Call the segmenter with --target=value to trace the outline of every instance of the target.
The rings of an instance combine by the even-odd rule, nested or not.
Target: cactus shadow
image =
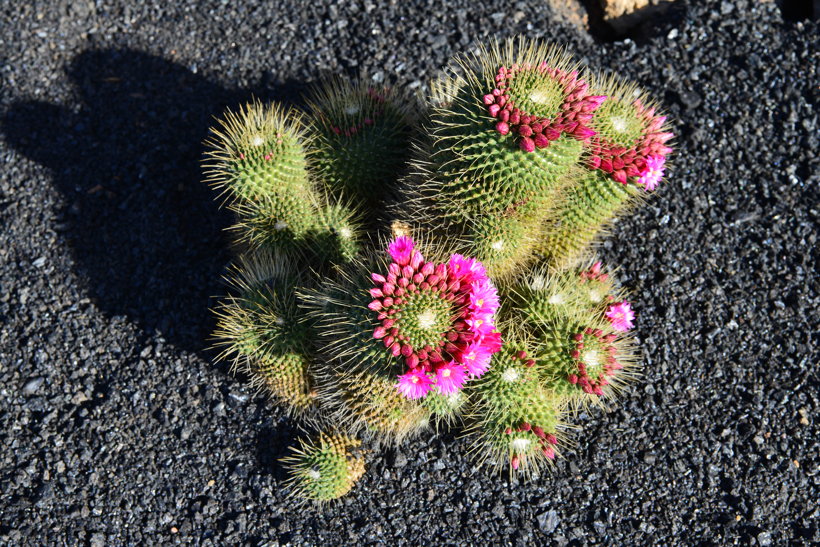
[[[149,334],[159,331],[169,343],[187,351],[202,352],[213,323],[208,309],[211,297],[224,292],[220,276],[229,258],[224,230],[231,218],[218,208],[214,193],[201,182],[202,143],[215,115],[250,98],[288,100],[298,96],[299,86],[289,83],[274,88],[263,79],[252,89],[228,89],[168,59],[132,50],[110,49],[82,52],[65,69],[76,90],[73,104],[61,105],[35,101],[16,102],[2,116],[2,130],[11,147],[52,171],[54,184],[63,196],[54,223],[71,247],[75,266],[88,296],[109,316],[127,316]]]

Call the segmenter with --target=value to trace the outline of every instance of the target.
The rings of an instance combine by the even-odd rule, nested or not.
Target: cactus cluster
[[[237,256],[229,279],[231,294],[217,307],[216,345],[257,387],[316,428],[334,431],[305,442],[287,459],[293,494],[309,500],[328,501],[347,493],[365,469],[357,435],[374,445],[398,443],[436,426],[462,425],[475,442],[475,457],[499,470],[531,475],[546,467],[567,448],[573,415],[582,407],[612,398],[638,374],[638,349],[630,333],[635,317],[624,290],[593,252],[614,218],[641,204],[662,182],[671,135],[655,104],[633,84],[587,71],[559,48],[514,38],[455,58],[422,98],[335,78],[315,87],[304,111],[256,102],[226,114],[207,142],[206,175],[237,218],[231,232]]]

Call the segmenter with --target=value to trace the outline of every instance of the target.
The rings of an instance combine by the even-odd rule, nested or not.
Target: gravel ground
[[[241,2],[72,2],[58,0],[0,7],[0,130],[0,543],[18,545],[227,544],[665,544],[799,545],[820,542],[820,395],[818,375],[818,137],[818,24],[783,20],[777,4],[747,0],[690,3],[683,0],[631,40],[602,44],[563,22],[542,0],[422,2],[288,2],[250,9]],[[623,280],[634,292],[647,373],[613,410],[582,415],[576,449],[552,474],[525,484],[490,476],[466,459],[467,440],[441,433],[374,456],[360,485],[337,505],[296,511],[286,499],[278,460],[298,432],[296,424],[213,361],[206,342],[214,322],[207,308],[224,289],[219,278],[228,259],[223,215],[199,177],[200,144],[213,115],[252,96],[292,100],[323,73],[347,73],[418,88],[445,63],[447,57],[491,36],[519,33],[563,42],[593,66],[615,69],[659,95],[676,121],[679,153],[659,198],[619,225],[602,254],[621,267]]]

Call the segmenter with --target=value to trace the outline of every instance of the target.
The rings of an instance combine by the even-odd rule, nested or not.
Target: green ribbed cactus
[[[535,362],[526,350],[527,345],[519,342],[507,341],[501,353],[496,356],[492,367],[470,390],[470,396],[474,403],[471,418],[473,425],[472,432],[477,438],[476,442],[478,450],[498,469],[508,464],[510,470],[530,474],[556,458],[565,401],[545,383],[540,380],[535,367]]]
[[[229,281],[238,295],[223,301],[217,310],[218,320],[215,336],[223,358],[231,359],[235,368],[248,375],[254,385],[284,404],[292,412],[301,414],[315,407],[316,394],[313,367],[309,358],[310,332],[302,317],[303,313],[297,308],[293,290],[300,285],[298,275],[287,269],[287,262],[276,256],[261,252],[243,255]]]
[[[571,179],[566,176],[578,162],[583,150],[583,142],[592,134],[586,125],[602,99],[587,93],[588,85],[580,78],[570,57],[557,48],[533,45],[522,41],[498,44],[457,60],[450,69],[450,73],[433,86],[425,144],[420,147],[415,169],[423,176],[418,188],[418,207],[412,213],[439,225],[443,223],[464,242],[463,252],[484,261],[493,276],[507,276],[532,261],[537,244],[554,204]]]
[[[518,39],[492,44],[453,61],[422,102],[405,99],[401,92],[373,88],[336,78],[317,86],[308,99],[306,112],[256,102],[226,115],[209,139],[205,165],[208,182],[220,192],[237,219],[231,230],[238,255],[229,280],[232,294],[217,307],[216,345],[258,388],[314,427],[334,431],[303,442],[286,461],[293,495],[322,503],[346,494],[365,470],[356,435],[373,444],[396,444],[436,428],[463,425],[474,440],[476,459],[498,469],[535,477],[571,443],[567,432],[578,409],[613,397],[638,375],[638,349],[630,333],[635,315],[612,272],[593,257],[593,246],[615,218],[642,201],[661,181],[671,136],[650,100],[633,85],[584,72],[563,50]]]
[[[316,442],[300,439],[300,447],[292,449],[292,454],[282,460],[289,475],[288,483],[296,500],[308,500],[322,503],[332,501],[348,493],[365,472],[365,463],[359,440],[343,435],[334,435],[320,434]]]
[[[673,135],[665,125],[666,117],[656,115],[656,105],[634,86],[611,77],[600,79],[594,86],[596,94],[606,97],[590,122],[590,128],[595,132],[586,147],[582,164],[573,178],[574,184],[568,187],[558,202],[538,251],[554,263],[566,267],[576,265],[590,246],[597,241],[614,220],[642,202],[648,192],[653,191],[660,182],[664,172],[665,157],[672,150],[665,144]]]
[[[308,98],[310,131],[313,137],[308,147],[308,159],[318,179],[331,193],[342,197],[364,210],[380,207],[392,192],[406,165],[413,126],[411,121],[412,100],[388,87],[373,87],[339,78],[333,78],[317,86]]]

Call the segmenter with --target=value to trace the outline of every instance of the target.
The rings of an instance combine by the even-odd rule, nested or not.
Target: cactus
[[[337,78],[319,86],[308,99],[307,112],[254,103],[226,116],[207,141],[206,176],[237,217],[232,230],[238,256],[229,282],[232,294],[219,305],[216,338],[221,356],[297,417],[329,432],[302,444],[287,461],[294,495],[320,503],[346,494],[364,470],[357,437],[373,445],[396,444],[429,430],[463,424],[474,441],[477,460],[518,475],[537,476],[571,443],[567,432],[578,409],[610,400],[639,375],[638,349],[631,331],[636,316],[613,272],[592,255],[592,247],[616,216],[641,203],[662,178],[671,135],[653,103],[630,84],[584,72],[561,50],[518,39],[498,43],[453,61],[442,77],[432,82],[425,105],[404,100],[399,92],[373,89]]]
[[[310,194],[304,149],[306,135],[302,126],[301,116],[294,110],[272,105],[265,105],[256,101],[248,104],[237,112],[227,111],[217,127],[212,128],[212,135],[206,142],[209,148],[204,166],[207,183],[224,194],[227,202],[233,203],[240,201],[252,202],[276,196],[277,200],[293,197],[306,197]]]
[[[464,252],[486,263],[493,277],[510,274],[534,258],[534,242],[552,206],[568,180],[565,175],[579,160],[583,143],[593,134],[587,125],[602,98],[588,94],[588,84],[580,78],[570,58],[557,48],[532,46],[523,40],[495,43],[487,50],[459,59],[442,81],[434,86],[427,144],[420,147],[425,156],[416,162],[416,169],[424,177],[418,188],[418,202],[433,222],[446,221],[450,229],[466,241]],[[490,236],[490,245],[481,244]]]
[[[218,322],[215,336],[222,351],[221,357],[231,359],[235,369],[248,375],[253,385],[284,404],[293,413],[302,414],[314,408],[316,396],[309,350],[309,332],[300,317],[300,311],[296,306],[293,290],[298,283],[298,277],[284,266],[286,262],[273,255],[262,252],[243,255],[229,281],[239,295],[225,300],[217,310]]]
[[[595,131],[585,148],[583,165],[576,177],[577,182],[567,189],[557,206],[539,251],[555,264],[570,267],[577,264],[585,251],[615,219],[643,200],[647,193],[654,191],[663,177],[666,157],[672,150],[665,143],[674,136],[665,125],[666,117],[656,115],[657,106],[633,85],[622,83],[613,78],[602,78],[596,92],[606,97],[590,123],[591,130]]]
[[[290,476],[288,482],[292,496],[299,500],[309,500],[322,503],[337,499],[349,492],[365,472],[365,462],[360,449],[361,441],[343,435],[322,433],[316,442],[300,439],[300,448],[292,448],[292,454],[282,460]]]
[[[390,193],[406,164],[410,152],[407,144],[411,137],[412,125],[408,98],[387,87],[377,88],[353,83],[341,78],[333,78],[316,87],[308,98],[310,130],[314,136],[308,148],[308,158],[316,175],[332,195],[351,201],[364,210],[380,206]]]
[[[524,348],[525,344],[510,341],[506,343],[490,369],[470,390],[471,399],[474,403],[471,417],[478,450],[499,469],[506,463],[511,472],[532,473],[553,461],[557,455],[564,403],[560,397],[540,381],[535,369],[535,362]]]

